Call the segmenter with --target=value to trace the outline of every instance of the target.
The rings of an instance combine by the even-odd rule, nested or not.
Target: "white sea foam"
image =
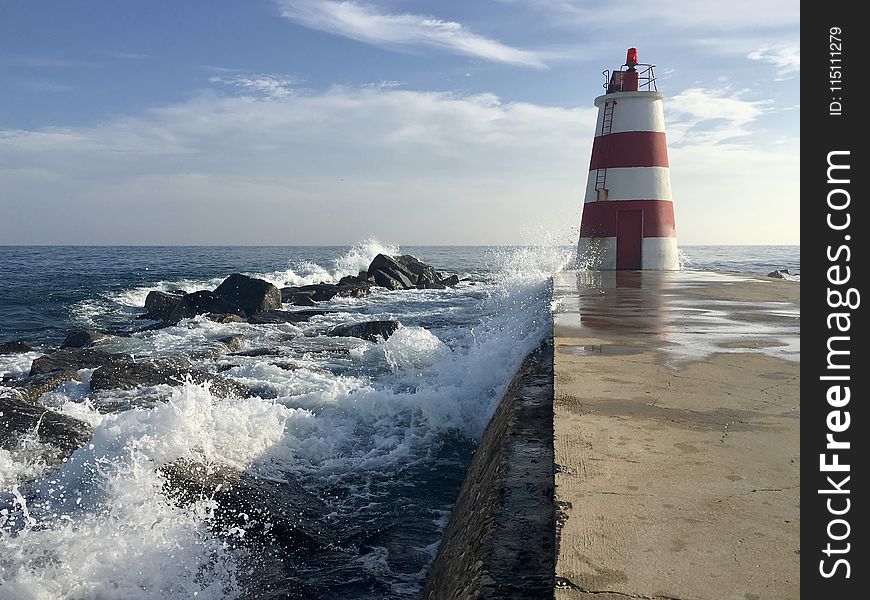
[[[325,283],[335,283],[344,276],[351,275],[356,276],[362,271],[366,271],[374,258],[379,254],[395,255],[399,253],[399,247],[379,242],[373,239],[369,239],[355,245],[344,254],[333,260],[331,269],[309,261],[297,263],[282,271],[253,274],[272,283],[278,287],[297,286]]]
[[[526,354],[542,341],[550,329],[548,277],[571,258],[565,249],[546,246],[491,254],[494,274],[478,286],[452,289],[377,293],[355,305],[367,320],[394,318],[411,322],[382,343],[320,336],[331,326],[349,321],[347,314],[331,314],[291,327],[219,324],[203,319],[186,320],[177,326],[110,341],[106,348],[144,356],[198,352],[222,335],[244,334],[246,349],[268,348],[278,356],[226,356],[198,359],[203,369],[223,365],[225,374],[266,390],[274,399],[215,399],[206,388],[189,384],[170,390],[170,401],[150,409],[136,409],[109,416],[96,413],[82,384],[72,384],[45,398],[53,407],[96,425],[92,444],[78,451],[70,462],[51,472],[52,503],[32,512],[36,526],[22,527],[20,511],[7,504],[17,522],[0,528],[0,597],[43,598],[190,598],[231,598],[239,593],[240,550],[225,546],[209,528],[211,505],[206,497],[186,510],[172,504],[164,496],[158,467],[179,458],[254,469],[263,476],[281,477],[293,472],[337,484],[365,473],[387,473],[424,457],[440,435],[456,429],[471,437],[480,436],[500,396]],[[366,267],[377,252],[398,253],[397,249],[372,242],[360,245],[335,261],[332,269],[279,273],[269,279],[281,285],[334,280]],[[399,578],[394,589],[413,596],[414,581]],[[146,389],[114,394],[120,399],[149,394]],[[386,578],[382,561],[372,558],[370,568]],[[354,482],[351,492],[364,498],[367,489]],[[126,296],[124,302],[144,303],[141,296]],[[440,328],[431,330],[415,322],[434,322]],[[70,509],[69,498],[80,501]]]
[[[28,374],[31,367],[32,361],[42,355],[42,353],[36,352],[28,352],[24,353],[0,355],[0,378],[5,377],[10,377],[19,378]]]
[[[450,352],[449,348],[434,335],[422,327],[408,327],[400,329],[394,333],[384,342],[368,350],[366,354],[377,354],[383,357],[392,369],[396,370],[415,369],[423,369],[432,366],[437,360]]]
[[[11,451],[0,448],[0,492],[11,490],[13,486],[35,478],[46,472],[48,468],[43,458],[38,441],[22,442],[21,448],[16,448]]]
[[[179,458],[226,465],[242,469],[282,438],[287,421],[311,419],[311,414],[256,399],[219,400],[211,395],[206,386],[187,384],[174,390],[168,402],[150,410],[137,409],[106,417],[96,429],[92,441],[52,474],[50,507],[31,511],[36,523],[22,526],[22,516],[7,508],[5,528],[0,527],[0,598],[191,598],[230,598],[238,595],[236,555],[210,532],[211,504],[206,497],[186,510],[173,505],[164,495],[159,467]]]

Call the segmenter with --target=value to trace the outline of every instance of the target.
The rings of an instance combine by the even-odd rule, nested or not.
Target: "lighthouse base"
[[[619,256],[617,252],[617,236],[612,237],[581,237],[578,244],[578,267],[585,270],[603,270],[638,269],[637,263],[620,264]],[[646,237],[641,240],[639,268],[643,270],[679,270],[679,262],[677,241],[675,237]]]

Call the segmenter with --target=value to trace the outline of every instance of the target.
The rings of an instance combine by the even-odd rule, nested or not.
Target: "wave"
[[[57,391],[50,399],[51,406],[96,425],[91,444],[75,453],[70,460],[29,486],[0,489],[0,598],[235,598],[245,593],[244,575],[250,568],[246,547],[231,541],[245,531],[221,531],[214,521],[214,502],[207,496],[182,509],[166,497],[161,467],[181,459],[240,470],[271,480],[302,480],[330,508],[317,527],[352,529],[362,522],[400,518],[386,513],[407,502],[408,489],[428,484],[409,475],[419,468],[423,476],[445,462],[434,457],[447,439],[477,440],[522,360],[551,332],[549,276],[572,259],[564,247],[540,246],[491,253],[492,273],[476,286],[376,294],[352,306],[296,326],[256,326],[192,319],[166,329],[117,339],[110,350],[132,352],[140,357],[194,352],[224,335],[243,335],[245,349],[267,348],[278,356],[225,356],[200,359],[201,368],[217,369],[258,389],[258,397],[218,399],[206,387],[189,383],[161,392],[168,398],[152,408],[103,415],[94,408],[102,401],[154,396],[155,390],[87,394],[86,383]],[[423,496],[411,513],[429,516],[431,532],[417,540],[418,562],[399,570],[386,542],[372,553],[344,559],[406,598],[416,594],[448,507]],[[378,252],[397,254],[400,249],[367,240],[333,261],[331,269],[306,265],[260,275],[280,285],[332,281],[365,268]],[[321,335],[337,322],[392,317],[406,323],[388,341],[377,343]],[[139,290],[112,295],[117,303],[145,301]],[[188,280],[164,283],[166,289],[187,284]]]

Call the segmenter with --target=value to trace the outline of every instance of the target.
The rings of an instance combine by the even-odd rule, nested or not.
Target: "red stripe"
[[[631,132],[614,133],[595,137],[590,164],[590,170],[606,168],[631,167],[669,167],[668,161],[666,137],[664,132],[633,131]]]
[[[673,202],[656,200],[628,200],[624,201],[604,201],[584,203],[580,231],[580,237],[615,237],[617,233],[617,211],[622,210],[643,210],[643,237],[675,237],[675,224],[673,206]]]

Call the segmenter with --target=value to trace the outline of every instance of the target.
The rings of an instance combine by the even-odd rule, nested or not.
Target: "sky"
[[[621,66],[627,47],[638,47],[640,62],[656,64],[658,90],[663,92],[678,239],[681,244],[799,244],[799,3],[795,0],[659,0],[655,2],[582,0],[132,0],[1,0],[0,5],[0,244],[350,245],[367,238],[407,245],[534,243],[542,238],[576,241],[595,124],[594,98],[603,93],[603,70]]]

